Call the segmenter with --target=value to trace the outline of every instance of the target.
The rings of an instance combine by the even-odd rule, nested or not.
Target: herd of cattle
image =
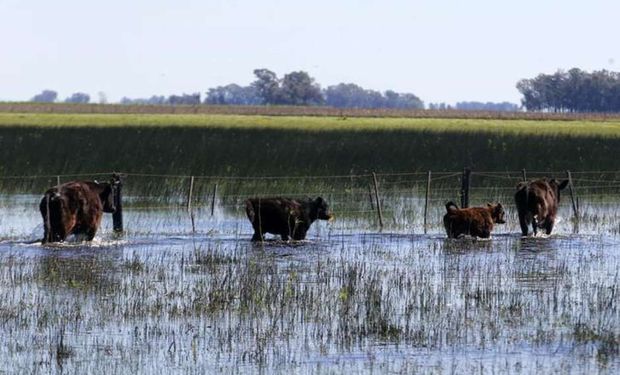
[[[70,235],[75,235],[90,241],[94,238],[100,224],[103,213],[114,213],[116,209],[114,195],[114,179],[109,182],[85,181],[72,181],[53,187],[46,191],[40,203],[40,210],[44,223],[44,234],[43,243],[62,242]],[[265,233],[280,235],[283,240],[304,240],[312,223],[317,220],[330,220],[334,218],[326,201],[322,198],[302,200],[278,197],[272,198],[251,198],[246,201],[246,214],[254,230],[252,241],[263,241]],[[531,225],[535,236],[539,227],[547,234],[551,234],[555,220],[560,197],[560,191],[567,186],[568,180],[559,182],[554,179],[538,179],[518,184],[515,198],[522,234],[527,237]],[[483,238],[489,238],[495,224],[505,223],[505,212],[501,204],[488,204],[484,207],[460,208],[453,202],[446,203],[447,211],[443,219],[448,238],[457,238],[466,235]]]

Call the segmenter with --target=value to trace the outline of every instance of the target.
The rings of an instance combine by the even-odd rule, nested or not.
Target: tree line
[[[531,79],[522,79],[515,85],[523,96],[522,101],[523,106],[529,111],[570,112],[620,112],[620,73],[604,70],[589,72],[574,68],[567,71],[559,70],[553,74],[540,74],[536,77]]]
[[[413,93],[399,93],[389,90],[383,92],[366,89],[354,83],[342,83],[322,88],[306,71],[293,71],[280,78],[274,72],[267,69],[254,69],[255,80],[246,86],[233,83],[208,89],[204,98],[201,93],[164,96],[155,95],[148,98],[121,98],[121,104],[184,105],[212,104],[223,105],[282,105],[327,106],[337,108],[369,108],[424,109],[424,102]],[[516,104],[507,102],[496,103],[490,102],[459,102],[454,105],[443,103],[429,103],[428,109],[450,110],[517,111],[523,108],[529,111],[562,112],[620,112],[620,73],[604,70],[589,72],[574,68],[567,71],[559,70],[552,74],[540,74],[534,78],[517,81],[516,87],[522,95],[521,107]],[[45,90],[32,98],[32,102],[58,102],[58,94],[52,90]],[[67,103],[89,103],[91,99],[88,94],[77,92],[63,100]],[[106,102],[105,94],[99,92],[99,103]]]
[[[134,98],[124,97],[120,100],[120,104],[157,105],[196,105],[200,104],[233,105],[257,105],[328,106],[338,108],[379,108],[424,109],[424,102],[415,95],[410,93],[398,93],[392,90],[388,90],[384,92],[366,89],[352,83],[342,83],[322,89],[320,85],[307,72],[301,71],[291,72],[280,78],[273,72],[267,69],[254,69],[255,80],[251,84],[244,86],[233,83],[208,89],[203,100],[201,93],[164,96],[153,95],[147,98]],[[39,94],[34,96],[30,101],[37,102],[58,102],[58,93],[52,90],[45,90]],[[90,103],[90,97],[83,93],[76,93],[63,100],[68,103]]]
[[[253,71],[256,78],[249,86],[241,86],[235,83],[209,89],[205,101],[208,104],[233,105],[301,105],[320,106],[324,105],[336,108],[387,108],[420,109],[424,108],[424,102],[415,95],[410,93],[400,93],[390,90],[383,92],[366,89],[352,83],[342,83],[322,89],[318,83],[307,72],[301,71],[291,72],[280,78],[273,72],[267,69],[257,69]]]

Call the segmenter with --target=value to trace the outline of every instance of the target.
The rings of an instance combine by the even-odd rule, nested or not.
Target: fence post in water
[[[461,182],[462,180],[461,192],[460,190],[461,200],[461,208],[465,208],[469,207],[469,199],[470,181],[471,169],[467,168],[464,168],[462,177]]]
[[[428,233],[427,232],[427,215],[429,203],[430,196],[431,178],[431,171],[429,170],[427,174],[427,182],[425,198],[424,215],[424,234]]]
[[[194,234],[195,230],[195,224],[193,211],[192,206],[193,191],[194,185],[194,176],[190,176],[190,182],[188,195],[187,204],[187,209],[190,216],[192,227],[192,231]]]
[[[113,173],[112,177],[113,183],[114,199],[115,211],[112,216],[113,220],[113,228],[114,232],[119,233],[123,233],[123,225],[122,202],[122,185],[123,185],[120,174]]]
[[[579,220],[579,211],[576,199],[576,193],[573,186],[571,172],[567,169],[566,173],[568,181],[569,192],[570,194],[571,200],[574,216],[576,220]]]
[[[215,215],[214,214],[214,210],[215,202],[218,186],[218,185],[216,182],[213,189],[213,191],[211,203],[211,216]]]
[[[375,172],[372,172],[375,199],[379,220],[380,227],[382,230],[383,226],[383,222],[382,211],[378,193],[378,184]]]
[[[522,169],[522,179],[525,183],[527,180],[526,169]]]

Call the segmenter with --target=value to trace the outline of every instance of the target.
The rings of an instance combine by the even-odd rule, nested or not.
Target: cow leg
[[[545,223],[545,230],[547,235],[550,235],[552,231],[554,225],[554,221],[549,218],[548,217]]]
[[[96,227],[92,228],[90,228],[84,232],[87,241],[92,241],[96,235],[97,229]]]
[[[523,237],[528,235],[528,228],[529,224],[527,218],[527,213],[519,212],[518,217],[519,215],[519,221]]]
[[[256,230],[255,231],[251,240],[251,241],[256,242],[258,241],[263,242],[264,240],[264,239],[260,231]]]

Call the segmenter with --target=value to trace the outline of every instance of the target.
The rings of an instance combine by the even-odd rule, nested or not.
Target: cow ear
[[[569,182],[569,180],[565,180],[563,181],[558,185],[558,189],[560,190],[565,189]]]

